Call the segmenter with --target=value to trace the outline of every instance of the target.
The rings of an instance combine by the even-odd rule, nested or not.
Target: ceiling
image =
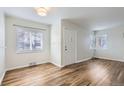
[[[4,11],[6,15],[19,17],[21,18],[30,20],[39,22],[48,24],[52,24],[54,21],[55,20],[59,18],[66,19],[81,26],[88,28],[92,30],[100,30],[104,29],[109,28],[120,25],[124,23],[124,8],[107,8],[91,7],[87,8],[89,7],[52,7],[48,13],[48,15],[44,17],[40,16],[37,15],[34,9],[35,8],[29,7],[6,7],[8,8],[3,7],[5,8],[0,8],[0,9]]]

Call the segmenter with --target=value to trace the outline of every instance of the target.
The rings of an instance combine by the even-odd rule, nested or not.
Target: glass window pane
[[[102,36],[101,39],[101,45],[100,43],[101,48],[105,48],[103,49],[107,48],[107,36]]]
[[[95,49],[96,45],[95,41],[95,37],[96,36],[92,35],[90,37],[91,41],[90,39],[90,49]]]
[[[43,38],[42,33],[38,32],[32,32],[32,37],[31,35],[32,41],[31,39],[32,43],[32,50],[41,50],[43,47]]]
[[[30,50],[30,33],[25,31],[18,30],[17,33],[17,51],[19,51]]]

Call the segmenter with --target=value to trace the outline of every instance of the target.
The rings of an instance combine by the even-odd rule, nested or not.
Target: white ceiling
[[[26,19],[43,23],[52,24],[52,21],[53,23],[55,19],[61,18],[70,20],[70,21],[85,27],[90,29],[93,30],[100,30],[108,28],[115,26],[117,26],[124,23],[124,8],[95,8],[89,7],[91,8],[86,7],[88,8],[81,7],[75,8],[77,7],[59,7],[55,8],[57,7],[51,8],[51,9],[48,14],[48,15],[44,17],[40,16],[38,16],[34,10],[34,8],[30,7],[15,7],[11,8],[7,7],[9,8],[0,8],[1,10],[5,11],[5,14],[8,15],[14,16]]]

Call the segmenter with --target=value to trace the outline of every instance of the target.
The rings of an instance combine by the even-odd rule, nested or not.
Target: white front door
[[[76,49],[77,47],[76,46],[76,42],[77,38],[76,40],[77,36],[75,35],[77,35],[76,31],[73,31],[68,29],[64,29],[63,36],[63,43],[64,41],[63,48],[63,64],[64,66],[67,65],[71,64],[76,63]]]

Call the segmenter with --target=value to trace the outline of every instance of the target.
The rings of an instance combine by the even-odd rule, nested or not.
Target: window
[[[107,35],[98,35],[100,36],[96,36],[96,48],[100,48],[98,49],[102,48],[100,49],[106,49],[107,47]]]
[[[95,37],[96,36],[92,35],[90,37],[90,49],[95,49],[96,45]]]
[[[91,35],[91,38],[90,49],[106,49],[107,47],[107,35],[106,34],[98,35],[96,34],[94,35],[95,34]]]
[[[43,48],[43,35],[42,31],[35,29],[20,27],[16,27],[16,51],[17,53],[32,52],[38,52],[42,50]]]

